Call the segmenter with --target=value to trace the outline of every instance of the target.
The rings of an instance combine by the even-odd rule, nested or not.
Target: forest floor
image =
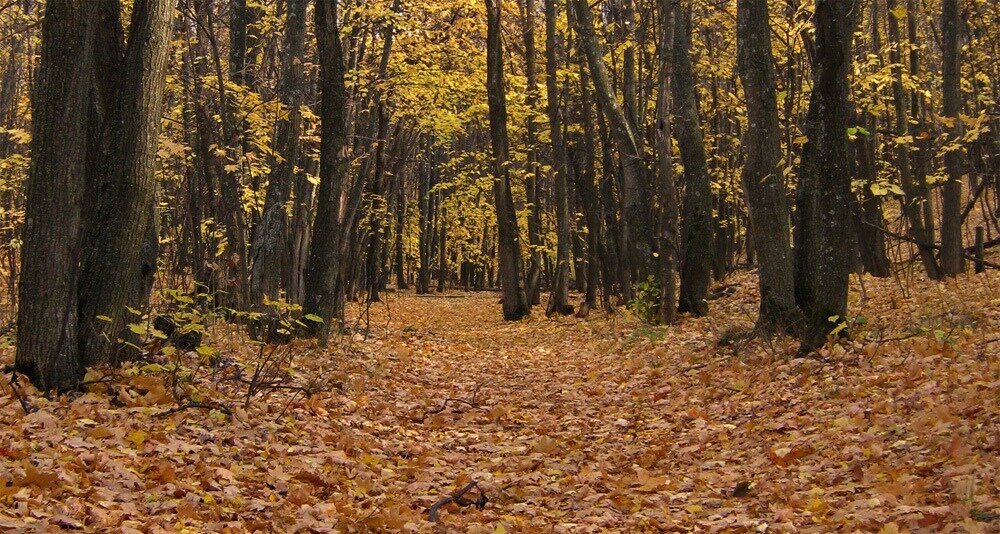
[[[725,281],[733,292],[712,301],[710,318],[682,317],[679,325],[666,328],[641,325],[627,313],[546,319],[539,313],[516,323],[501,322],[498,293],[390,294],[363,321],[368,333],[343,337],[323,351],[306,342],[260,351],[229,325],[212,326],[211,341],[219,356],[178,355],[179,371],[161,362],[132,365],[111,374],[92,373],[90,391],[74,399],[46,399],[22,382],[0,390],[0,529],[149,532],[342,531],[588,532],[607,531],[924,531],[1000,532],[1000,324],[1000,281],[995,274],[974,275],[946,285],[914,280],[853,280],[849,338],[813,357],[800,357],[792,340],[744,341],[738,335],[756,315],[754,274],[742,272]],[[474,480],[462,503],[441,505],[436,524],[429,521],[428,508]],[[8,363],[14,352],[6,348],[0,363]]]

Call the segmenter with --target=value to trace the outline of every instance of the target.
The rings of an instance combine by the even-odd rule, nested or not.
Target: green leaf
[[[322,318],[317,315],[313,314],[307,314],[303,316],[303,318],[317,323],[322,323],[324,322]]]
[[[112,318],[104,315],[98,315],[96,318],[99,320],[106,322],[112,322],[113,320]]]
[[[144,325],[133,323],[128,325],[129,330],[138,335],[142,335],[146,334],[146,328]]]

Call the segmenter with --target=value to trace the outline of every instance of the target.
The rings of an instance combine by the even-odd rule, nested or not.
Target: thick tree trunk
[[[163,104],[167,60],[170,47],[170,35],[176,0],[142,0],[135,4],[123,63],[124,73],[122,89],[110,114],[109,146],[103,167],[104,175],[91,225],[85,238],[80,293],[81,348],[85,364],[116,363],[127,354],[120,342],[129,316],[125,306],[134,304],[135,288],[141,277],[144,243],[148,235],[155,193],[154,168]]]
[[[568,286],[569,276],[570,222],[567,176],[569,172],[568,159],[562,132],[557,81],[556,0],[544,0],[546,36],[545,42],[547,108],[550,130],[551,149],[553,156],[553,174],[555,189],[557,249],[555,270],[546,311],[546,315],[561,314],[565,315],[573,313],[573,307],[569,301]]]
[[[943,87],[943,116],[950,120],[948,140],[955,146],[944,154],[944,161],[948,179],[943,188],[942,198],[941,251],[941,271],[944,276],[954,276],[964,271],[964,253],[962,243],[962,221],[961,217],[962,189],[962,150],[960,146],[962,133],[961,110],[961,81],[959,36],[961,29],[961,21],[959,7],[959,0],[942,0],[942,16],[941,21],[943,41],[942,46],[943,65],[942,69]]]
[[[284,42],[281,61],[281,76],[277,90],[277,97],[288,112],[277,121],[275,136],[275,147],[276,157],[272,160],[261,221],[255,232],[253,247],[253,258],[249,288],[251,304],[259,310],[265,299],[278,300],[281,282],[282,264],[285,257],[284,242],[287,224],[286,205],[289,199],[294,178],[294,168],[299,159],[301,123],[301,109],[304,91],[303,59],[306,29],[306,10],[307,0],[288,0]]]
[[[674,113],[677,125],[677,137],[683,165],[685,186],[682,219],[680,295],[679,310],[699,316],[708,314],[707,296],[711,278],[714,234],[712,224],[712,196],[700,123],[694,75],[691,63],[691,11],[690,6],[679,10],[674,33],[673,74],[672,84],[675,102]]]
[[[32,160],[26,186],[27,192],[17,327],[16,369],[27,376],[42,390],[64,390],[76,385],[85,371],[78,344],[78,289],[82,252],[78,234],[82,220],[81,205],[87,156],[87,140],[97,5],[87,0],[47,0],[41,34],[41,57],[33,106]]]
[[[795,333],[801,323],[801,315],[795,303],[792,250],[789,240],[789,213],[782,174],[778,167],[780,152],[774,64],[772,53],[766,0],[739,0],[737,19],[737,64],[747,102],[748,128],[744,143],[747,158],[743,169],[742,180],[749,214],[752,248],[759,260],[758,275],[759,279],[760,305],[757,328],[764,333],[783,332]]]
[[[498,233],[499,274],[503,297],[503,315],[505,320],[517,320],[527,315],[530,311],[525,295],[520,286],[521,272],[521,257],[516,216],[512,195],[508,165],[509,160],[506,101],[504,89],[503,61],[501,43],[501,0],[486,0],[487,16],[487,81],[490,131],[493,152],[494,194]]]
[[[804,273],[807,277],[802,286],[808,289],[807,325],[802,337],[801,350],[808,351],[823,346],[828,334],[846,315],[849,276],[851,265],[850,207],[852,198],[847,129],[850,125],[849,76],[851,65],[853,32],[858,14],[854,6],[846,2],[817,1],[816,10],[816,61],[811,101],[815,103],[815,110],[806,126],[809,143],[808,150],[812,151],[811,164],[803,168],[803,173],[812,173],[800,186],[812,189],[806,193],[816,204],[804,214],[801,223],[808,229],[812,240],[803,251],[813,269]]]
[[[345,69],[338,25],[336,0],[317,0],[314,14],[320,64],[320,83],[321,99],[320,182],[318,190],[310,251],[304,278],[305,294],[304,313],[317,315],[323,322],[315,322],[312,331],[324,345],[332,328],[342,323],[344,295],[341,276],[342,268],[341,227],[342,221],[341,200],[348,169],[348,142],[345,120],[347,105],[347,93],[344,79]]]

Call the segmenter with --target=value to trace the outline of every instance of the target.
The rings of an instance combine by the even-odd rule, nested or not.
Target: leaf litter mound
[[[11,531],[232,532],[273,531],[330,532],[374,531],[559,532],[639,531],[776,532],[880,531],[995,532],[1000,528],[1000,339],[1000,306],[995,280],[983,274],[948,284],[907,281],[869,279],[852,289],[851,317],[843,318],[849,337],[808,358],[799,356],[791,339],[747,339],[757,305],[752,273],[733,274],[706,318],[683,317],[679,325],[666,328],[639,324],[626,313],[550,320],[536,315],[512,324],[501,321],[497,294],[389,295],[386,302],[353,312],[367,333],[341,337],[324,350],[302,340],[280,349],[254,346],[229,324],[211,327],[212,363],[202,366],[194,352],[180,369],[148,362],[101,374],[76,398],[46,399],[22,381],[3,384],[0,399],[0,528]]]

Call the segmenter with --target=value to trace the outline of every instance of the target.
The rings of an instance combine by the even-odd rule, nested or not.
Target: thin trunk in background
[[[493,153],[494,199],[497,220],[499,273],[503,297],[503,316],[505,320],[518,320],[531,312],[524,293],[520,286],[521,274],[521,262],[517,220],[511,190],[511,183],[508,166],[510,159],[508,145],[506,100],[504,86],[503,61],[501,39],[501,0],[486,0],[487,20],[487,86],[489,113],[489,123]]]
[[[549,122],[551,147],[553,158],[553,174],[555,189],[557,249],[555,270],[545,315],[560,314],[564,315],[573,313],[573,307],[570,303],[568,294],[569,276],[570,221],[567,176],[569,172],[568,160],[562,129],[562,123],[557,81],[556,0],[544,0],[546,36],[545,41],[547,109]]]
[[[707,168],[703,137],[699,120],[699,106],[691,57],[691,6],[678,9],[674,31],[673,76],[674,116],[676,121],[678,144],[684,169],[684,189],[683,210],[681,218],[682,236],[681,240],[679,310],[701,316],[708,314],[708,291],[711,280],[714,241],[711,186]]]
[[[288,0],[284,42],[282,52],[280,78],[278,82],[277,96],[284,110],[277,121],[274,146],[275,154],[268,181],[261,222],[255,231],[249,291],[252,306],[260,309],[265,299],[277,300],[280,295],[282,264],[285,258],[284,241],[287,224],[286,206],[291,193],[295,166],[299,160],[302,119],[301,109],[304,91],[303,59],[306,33],[306,10],[307,0]]]
[[[658,160],[658,196],[660,205],[659,238],[660,281],[661,291],[658,318],[663,324],[671,324],[675,322],[678,308],[677,301],[676,277],[678,258],[678,238],[677,223],[678,215],[677,194],[674,182],[673,169],[671,124],[671,76],[675,69],[674,60],[675,32],[673,0],[660,0],[659,5],[661,32],[659,46],[659,70],[656,112],[656,145]]]
[[[947,119],[949,145],[944,153],[944,161],[947,179],[943,187],[941,217],[941,271],[944,276],[954,276],[965,271],[964,252],[962,245],[962,222],[961,213],[963,174],[961,140],[962,132],[961,111],[962,105],[961,86],[960,49],[959,40],[961,29],[961,20],[959,8],[959,0],[942,0],[942,79],[943,116]]]

